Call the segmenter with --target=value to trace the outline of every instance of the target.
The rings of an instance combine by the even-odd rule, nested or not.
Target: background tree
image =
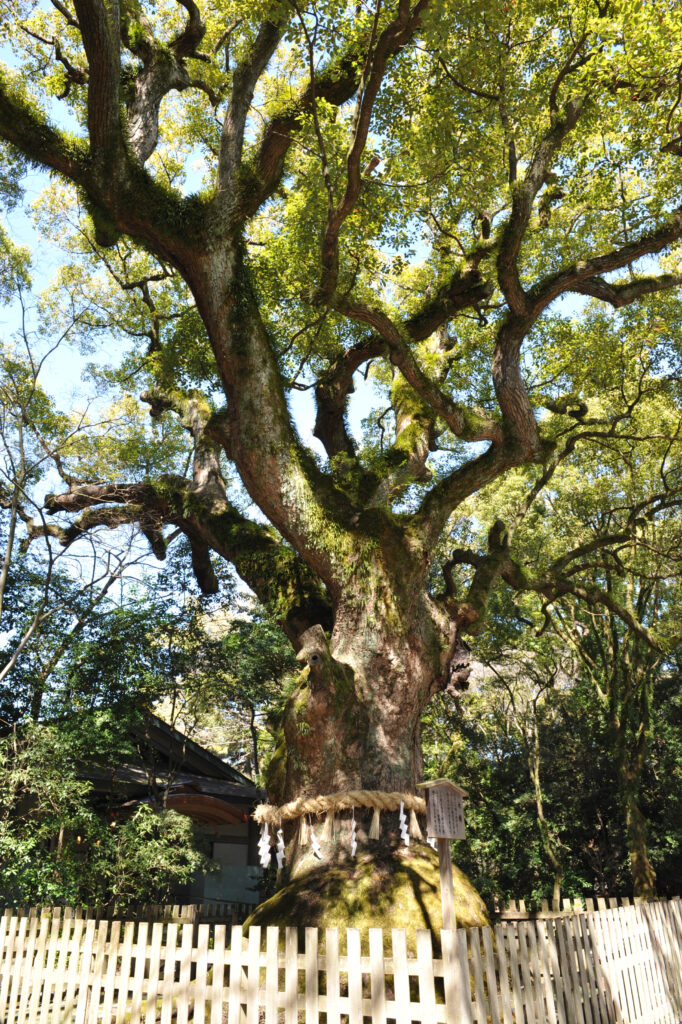
[[[485,685],[483,705],[494,708],[488,727],[489,742],[500,742],[501,732],[520,747],[526,757],[542,848],[552,863],[562,850],[570,863],[582,858],[583,884],[605,884],[596,877],[589,883],[588,852],[596,873],[603,853],[597,830],[589,841],[576,839],[576,827],[564,815],[567,806],[587,823],[595,816],[586,799],[583,813],[571,794],[569,779],[557,783],[557,767],[541,773],[552,778],[552,814],[563,818],[561,839],[553,851],[549,846],[539,765],[557,765],[557,749],[565,753],[566,763],[583,762],[576,775],[583,787],[601,794],[605,802],[600,816],[616,839],[609,884],[612,890],[623,867],[619,846],[627,848],[630,878],[625,884],[641,897],[655,893],[655,873],[647,847],[647,807],[658,817],[649,782],[655,769],[652,746],[675,688],[669,684],[679,646],[680,520],[678,505],[651,501],[660,480],[665,486],[677,424],[675,408],[661,399],[662,378],[647,368],[640,375],[628,434],[612,437],[606,446],[568,458],[552,477],[551,487],[539,498],[515,534],[512,549],[518,564],[549,567],[564,559],[572,538],[583,539],[573,555],[573,573],[580,576],[583,593],[548,594],[546,601],[529,594],[497,595],[493,607],[495,627],[478,645],[477,651],[494,675]],[[480,495],[476,511],[489,521],[516,502],[517,483],[512,478]],[[553,715],[567,716],[569,707],[581,723],[572,726],[586,752],[577,755],[565,731],[550,724]],[[590,588],[598,588],[630,609],[629,623],[606,605],[588,603]],[[595,758],[605,776],[600,782],[587,765]],[[603,550],[599,539],[607,531],[615,543]],[[636,517],[636,530],[622,528]],[[636,325],[631,325],[630,340],[636,340]],[[461,761],[456,742],[452,756]]]
[[[117,820],[112,792],[109,805],[100,805],[83,771],[96,760],[101,767],[115,769],[125,754],[133,755],[128,729],[131,713],[117,709],[83,714],[63,722],[47,725],[35,723],[14,730],[0,741],[0,777],[3,786],[0,801],[0,862],[3,898],[31,905],[100,905],[113,900],[124,906],[144,902],[164,902],[175,887],[190,880],[198,870],[206,870],[207,862],[194,837],[190,818],[142,803],[133,814]]]
[[[429,3],[407,0],[361,8],[335,1],[303,6],[230,0],[208,9],[192,1],[133,7],[124,3],[59,2],[52,11],[18,9],[11,40],[23,80],[8,69],[0,87],[0,136],[76,189],[75,235],[85,260],[97,260],[126,295],[108,303],[111,326],[142,342],[123,369],[109,378],[145,387],[141,397],[159,423],[175,415],[189,436],[188,469],[135,462],[127,475],[74,473],[73,484],[46,499],[46,510],[81,532],[103,525],[139,522],[158,557],[178,529],[189,539],[192,563],[204,591],[216,591],[212,552],[232,564],[279,621],[308,667],[282,715],[282,741],[272,762],[271,797],[276,801],[349,787],[411,790],[421,771],[419,716],[436,693],[461,684],[462,634],[482,628],[490,592],[501,581],[549,600],[570,593],[589,605],[608,607],[639,635],[649,636],[625,601],[582,577],[585,540],[548,562],[524,566],[513,557],[513,536],[559,466],[575,452],[627,436],[640,396],[637,363],[628,347],[606,368],[618,331],[628,332],[628,309],[656,310],[647,297],[676,292],[680,282],[680,166],[676,114],[681,20],[678,5],[661,4],[655,15],[634,2]],[[453,513],[492,481],[511,476],[518,484],[515,500],[492,525],[484,548],[460,547],[445,562],[445,591],[432,588],[434,553]],[[378,400],[362,445],[348,428],[346,414],[357,373],[371,372]],[[315,393],[315,434],[324,452],[304,443],[286,396],[303,388]],[[667,359],[677,359],[672,321],[647,346],[665,385]],[[638,514],[589,538],[592,551],[607,551],[635,532]],[[679,474],[671,469],[644,507],[660,509],[678,500]],[[565,318],[586,297],[625,313],[614,323],[598,312],[574,321]],[[269,526],[235,498],[232,469]],[[71,134],[64,119],[49,122],[43,99],[68,112]],[[57,226],[66,207],[54,197],[44,218]],[[83,276],[64,275],[68,294],[79,295]]]
[[[38,379],[46,374],[68,331],[47,345],[31,337],[28,329],[26,253],[11,250],[15,276],[8,278],[8,296],[18,300],[23,318],[18,340],[0,344],[0,539],[3,543],[0,570],[0,624],[2,635],[0,659],[0,687],[11,685],[13,710],[5,709],[9,722],[28,714],[39,719],[49,677],[116,582],[139,558],[132,535],[118,537],[116,545],[97,543],[87,535],[81,545],[79,530],[69,534],[48,524],[41,507],[45,486],[62,476],[71,481],[64,463],[74,451],[90,444],[89,431],[100,434],[113,425],[108,413],[95,424],[85,410],[75,410],[69,415],[60,412]],[[27,549],[36,535],[45,540],[39,555]]]

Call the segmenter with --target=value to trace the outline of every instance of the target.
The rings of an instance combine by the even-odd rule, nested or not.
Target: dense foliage
[[[115,786],[105,797],[96,793],[91,777],[93,769],[114,775],[123,758],[133,753],[127,725],[131,719],[118,708],[113,712],[78,715],[67,722],[50,725],[31,724],[16,729],[0,742],[0,871],[2,900],[31,905],[99,905],[115,901],[122,906],[146,902],[164,902],[177,885],[190,881],[197,871],[206,869],[207,862],[194,837],[190,818],[143,802],[130,814],[122,815],[118,806],[122,799]]]
[[[439,702],[425,719],[425,753],[429,774],[453,778],[468,791],[466,841],[454,844],[455,859],[486,897],[552,901],[556,873],[546,850],[526,749],[515,713],[528,690],[518,671],[525,658],[508,649],[506,662],[495,664],[499,675],[484,673],[454,708]],[[587,679],[570,680],[564,675],[558,680],[546,679],[547,686],[535,712],[539,739],[539,758],[544,818],[563,867],[560,897],[630,895],[633,891],[623,803],[620,794],[617,767],[610,753],[609,734],[595,694]],[[648,853],[656,874],[658,893],[672,895],[679,892],[682,869],[682,806],[680,799],[682,704],[679,670],[663,671],[656,681],[655,736],[643,768],[639,792],[641,809],[647,824]]]

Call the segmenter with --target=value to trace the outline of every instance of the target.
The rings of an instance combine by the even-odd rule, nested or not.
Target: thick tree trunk
[[[650,733],[650,694],[642,704],[644,711],[637,729],[633,730],[628,724],[628,720],[622,709],[618,715],[613,715],[611,724],[617,761],[619,785],[625,820],[626,836],[633,886],[633,895],[648,899],[656,896],[656,875],[649,858],[647,844],[647,822],[640,805],[640,789],[648,748]],[[641,677],[638,686],[630,685],[631,692],[638,692],[646,697],[646,690],[649,680]]]
[[[329,639],[319,625],[303,633],[298,657],[304,667],[279,719],[272,724],[277,746],[268,770],[267,785],[270,802],[279,805],[303,796],[311,797],[358,789],[413,793],[422,775],[420,717],[425,704],[447,678],[448,636],[445,622],[428,598],[411,598],[403,585],[369,592],[356,580],[359,593],[337,605],[334,628]],[[311,864],[311,847],[301,846],[298,821],[285,826],[289,872],[295,874]],[[400,845],[397,814],[382,813],[380,845],[394,848]],[[334,840],[323,853],[335,857],[335,843],[349,846],[350,813],[337,822]],[[367,839],[372,812],[358,807],[355,814],[361,848]],[[320,821],[311,820],[318,837],[331,839]]]
[[[305,665],[278,721],[272,723],[278,745],[269,767],[267,780],[269,800],[278,805],[301,796],[329,795],[344,790],[362,789],[413,793],[422,772],[419,721],[426,700],[450,677],[448,633],[436,607],[424,597],[401,603],[408,596],[399,582],[375,598],[357,583],[358,595],[337,605],[334,630],[329,640],[319,626],[305,632],[298,657]],[[360,927],[406,928],[413,941],[416,928],[432,928],[437,934],[442,925],[438,856],[426,843],[413,837],[407,847],[399,832],[398,813],[381,813],[378,838],[369,838],[373,811],[357,807],[355,812],[357,850],[351,847],[351,812],[323,819],[285,821],[286,867],[278,880],[283,887],[255,911],[248,923],[264,926],[273,923]],[[486,908],[468,879],[455,867],[455,915],[460,926],[487,924]],[[312,825],[321,856],[317,858],[308,834]]]
[[[541,783],[540,770],[540,756],[539,737],[536,725],[532,742],[528,747],[528,758],[529,770],[533,787],[536,807],[536,814],[542,847],[553,872],[553,880],[552,907],[560,910],[561,888],[563,873],[563,866],[558,844],[552,833],[544,813],[544,800]]]
[[[424,704],[439,685],[443,672],[444,645],[426,616],[400,622],[398,609],[377,623],[375,612],[359,599],[337,610],[335,627],[328,641],[321,627],[314,627],[303,634],[298,658],[304,665],[295,689],[288,700],[278,727],[279,747],[270,767],[268,787],[272,802],[286,802],[302,795],[318,795],[346,789],[374,789],[412,792],[422,773],[419,722]]]
[[[656,875],[648,854],[646,830],[647,824],[646,819],[639,805],[637,790],[630,780],[626,778],[623,783],[623,796],[625,807],[625,817],[627,841],[633,884],[633,892],[635,896],[650,899],[656,897]]]

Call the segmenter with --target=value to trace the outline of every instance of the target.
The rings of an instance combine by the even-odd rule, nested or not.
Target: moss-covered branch
[[[666,274],[642,277],[619,283],[606,283],[600,275],[623,268],[643,257],[658,254],[682,237],[682,207],[678,206],[658,228],[608,252],[575,263],[539,282],[528,294],[534,315],[538,316],[555,299],[569,290],[599,298],[617,308],[624,306],[643,296],[672,288],[680,283],[680,275]]]
[[[91,180],[91,172],[89,164],[89,148],[87,142],[55,127],[48,122],[45,113],[28,99],[21,87],[8,71],[0,69],[0,135],[12,144],[34,164],[57,172],[78,185],[87,188]]]
[[[224,497],[218,502],[214,491],[210,496],[182,477],[167,476],[154,482],[79,485],[62,494],[49,494],[44,501],[47,514],[80,513],[69,526],[34,523],[31,531],[33,538],[48,533],[66,546],[97,527],[113,528],[126,523],[137,523],[149,541],[156,556],[162,558],[166,550],[161,529],[167,525],[175,526],[187,536],[191,546],[193,566],[199,584],[208,594],[216,591],[216,579],[209,561],[211,550],[231,562],[240,576],[279,620],[295,645],[300,634],[314,624],[331,627],[330,603],[322,584],[294,551],[278,537],[273,529],[246,519]]]

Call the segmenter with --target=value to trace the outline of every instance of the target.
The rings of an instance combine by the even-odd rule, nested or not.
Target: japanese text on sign
[[[440,786],[429,790],[427,798],[427,827],[428,835],[434,838],[465,839],[463,800],[461,796],[446,786]]]

